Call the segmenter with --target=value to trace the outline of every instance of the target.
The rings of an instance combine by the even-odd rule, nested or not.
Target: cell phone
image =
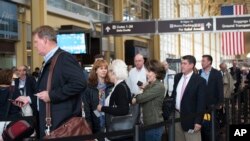
[[[14,102],[16,101],[12,99],[8,99],[8,101],[13,102]]]
[[[138,81],[137,84],[138,86],[142,86],[144,84],[140,81]]]

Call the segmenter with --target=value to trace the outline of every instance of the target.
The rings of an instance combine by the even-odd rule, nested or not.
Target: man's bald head
[[[221,71],[225,72],[227,70],[227,66],[226,63],[222,62],[224,63],[221,63],[219,67],[220,67]]]
[[[165,60],[161,62],[163,63],[161,64],[163,64],[166,71],[169,69],[169,65],[167,61]]]
[[[144,59],[142,55],[141,54],[137,54],[134,58],[134,62],[135,66],[137,69],[141,69],[143,67],[144,63]]]

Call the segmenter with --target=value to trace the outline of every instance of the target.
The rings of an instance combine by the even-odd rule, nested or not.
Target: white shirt
[[[174,77],[176,73],[176,71],[169,69],[168,68],[168,72],[167,70],[164,80],[165,91],[166,90],[167,91],[168,89],[168,93],[170,97],[172,94],[174,82]]]
[[[183,96],[181,96],[181,90],[183,85],[184,79],[184,77],[186,77],[186,81],[185,85],[187,86],[188,83],[193,73],[193,70],[192,72],[186,75],[186,76],[183,74],[177,86],[177,91],[176,89],[177,94],[176,99],[176,106],[175,106],[177,110],[179,110],[180,112],[181,99]]]
[[[144,84],[142,85],[145,85],[147,81],[146,76],[146,68],[145,70],[144,66],[140,69],[142,70],[135,69],[137,68],[132,68],[130,72],[129,71],[129,76],[126,81],[127,84],[130,89],[132,94],[138,94],[142,93],[140,88],[138,87],[137,82],[140,81]]]
[[[44,57],[45,65],[48,61],[55,53],[59,48],[58,46],[54,48],[45,55]]]

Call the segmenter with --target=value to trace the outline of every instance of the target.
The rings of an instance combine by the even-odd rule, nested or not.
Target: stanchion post
[[[175,114],[174,112],[173,116],[170,117],[171,123],[167,126],[169,127],[168,134],[168,141],[175,141]]]
[[[232,113],[231,116],[232,120],[232,124],[235,124],[236,122],[236,113],[235,115],[236,111],[236,103],[235,105],[236,98],[235,97],[237,96],[232,96],[231,101],[232,105],[231,106],[232,111],[230,112]]]
[[[238,104],[237,118],[237,124],[241,124],[241,109],[242,111],[241,107],[242,109],[241,102],[241,94],[240,92],[238,96],[237,94],[237,101],[238,99],[237,106]]]
[[[212,106],[211,116],[212,120],[212,128],[211,137],[211,141],[215,141],[215,127],[216,129],[215,124],[215,119],[216,121],[215,116],[215,109],[216,111],[215,106]]]
[[[225,128],[226,126],[226,141],[229,141],[229,123],[230,125],[229,116],[230,116],[229,111],[229,103],[230,99],[226,98],[225,101],[225,105],[226,119],[226,123]]]
[[[140,125],[138,124],[136,124],[134,130],[134,141],[139,141],[140,139]]]

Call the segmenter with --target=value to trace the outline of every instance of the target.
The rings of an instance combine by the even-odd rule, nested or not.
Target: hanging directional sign
[[[102,29],[103,35],[113,35],[130,34],[142,34],[155,33],[156,29],[155,23],[157,22],[153,21],[144,21],[142,22],[129,22],[111,23],[105,23],[102,25]]]
[[[236,16],[232,17],[216,17],[216,30],[219,31],[223,31],[227,30],[229,31],[233,31],[244,30],[242,31],[250,30],[250,16],[239,17],[235,17]]]
[[[186,19],[170,20],[158,21],[158,32],[161,33],[166,32],[170,33],[177,32],[177,33],[184,32],[200,32],[209,31],[213,31],[213,18],[203,18],[201,19]]]

